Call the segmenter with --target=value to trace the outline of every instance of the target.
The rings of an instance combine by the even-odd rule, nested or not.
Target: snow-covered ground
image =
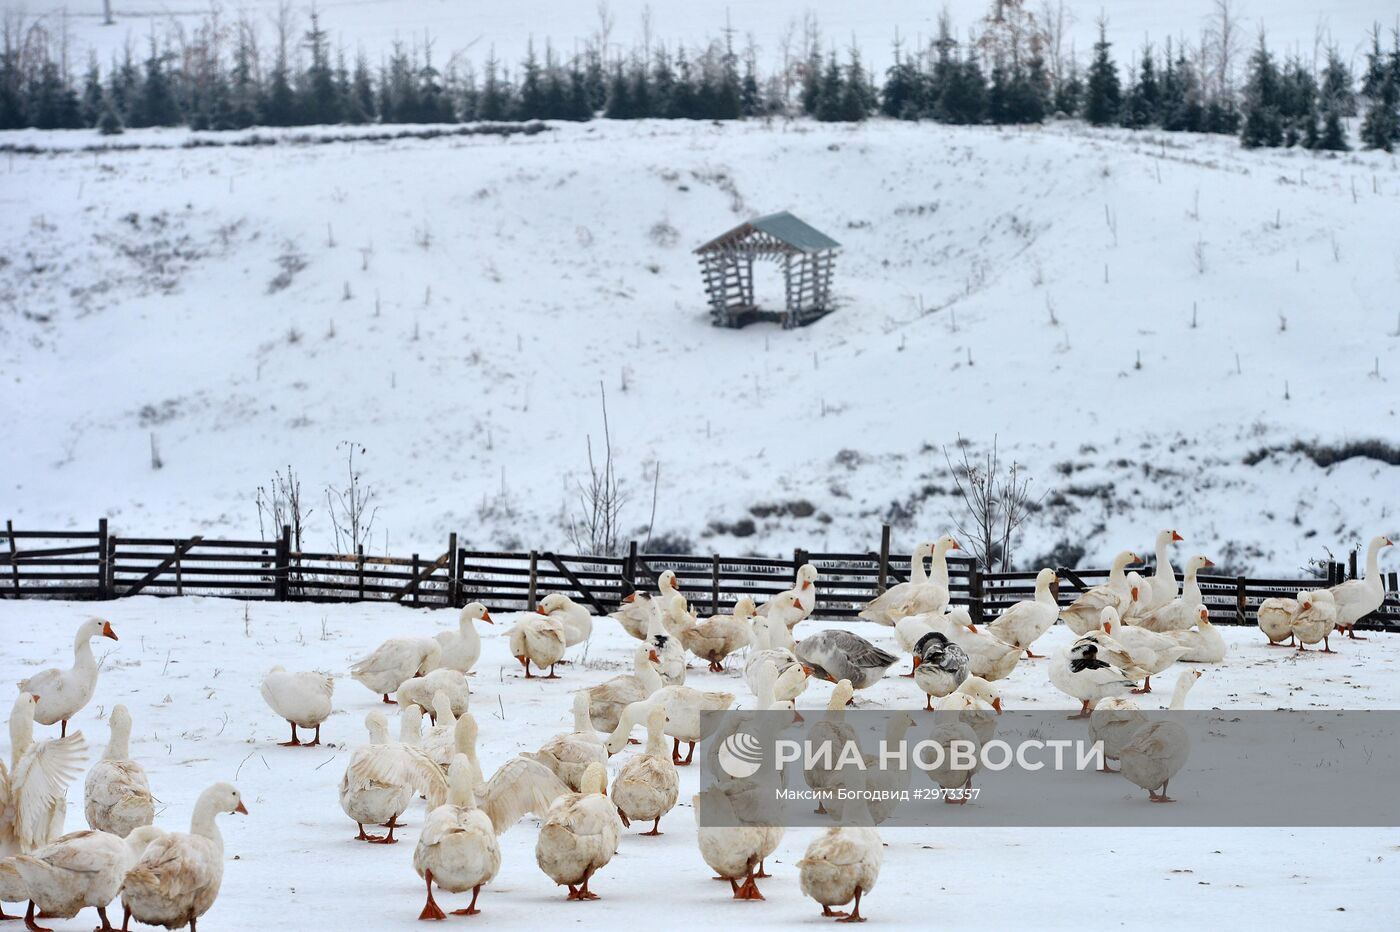
[[[881,519],[893,519],[902,550],[958,512],[942,453],[960,435],[1023,462],[1047,507],[1031,521],[1018,563],[1029,566],[1063,540],[1086,547],[1086,563],[1102,563],[1123,546],[1146,546],[1167,513],[1197,549],[1232,569],[1292,573],[1305,561],[1394,529],[1400,469],[1363,456],[1326,466],[1288,449],[1298,438],[1329,443],[1400,436],[1393,381],[1400,366],[1399,162],[1384,153],[1245,152],[1233,139],[1089,130],[1075,123],[1015,130],[900,124],[600,122],[525,136],[185,150],[186,131],[129,132],[120,142],[176,145],[155,151],[6,156],[0,207],[0,357],[8,411],[0,461],[0,499],[19,527],[89,527],[105,513],[120,534],[256,534],[255,488],[290,463],[313,504],[308,543],[331,544],[323,487],[344,482],[344,439],[364,445],[359,462],[379,509],[372,550],[433,549],[454,530],[471,546],[564,547],[589,433],[600,442],[599,382],[607,389],[626,533],[645,537],[657,464],[661,465],[655,528],[706,552],[873,547]],[[692,247],[755,214],[788,208],[844,243],[835,278],[841,310],[803,331],[710,327]],[[15,133],[0,141],[70,147],[97,135]]]
[[[248,817],[221,817],[228,858],[221,897],[202,928],[245,928],[416,928],[423,889],[410,864],[423,804],[410,808],[401,844],[387,848],[353,842],[354,828],[339,809],[336,789],[351,747],[364,742],[363,716],[380,701],[346,675],[349,664],[388,636],[431,633],[456,625],[455,614],[376,605],[344,606],[246,604],[233,601],[137,598],[99,605],[37,601],[0,603],[0,624],[10,635],[0,656],[0,679],[11,680],[70,658],[72,628],[94,608],[110,620],[122,640],[97,643],[102,672],[94,701],[76,720],[96,756],[106,739],[105,713],[117,702],[128,704],[134,719],[131,753],[144,764],[163,807],[157,823],[183,828],[198,791],[213,780],[235,779],[251,812]],[[1253,927],[1382,928],[1400,918],[1393,875],[1400,837],[1395,829],[1303,829],[884,829],[888,848],[878,886],[861,908],[877,923],[941,928],[1154,929],[1246,924]],[[699,775],[682,768],[681,805],[662,820],[660,838],[625,837],[619,854],[593,883],[603,900],[569,904],[533,861],[537,821],[528,818],[502,836],[502,872],[482,894],[480,920],[496,927],[536,928],[573,921],[590,923],[798,926],[819,923],[818,908],[798,892],[795,863],[818,829],[792,829],[768,867],[774,876],[762,885],[766,903],[734,902],[699,859],[689,800]],[[1340,642],[1335,656],[1266,648],[1257,630],[1226,629],[1231,652],[1224,664],[1209,667],[1187,702],[1193,708],[1400,708],[1400,638],[1378,634],[1364,643]],[[506,649],[504,617],[484,630],[484,649],[471,685],[485,771],[571,727],[570,692],[624,670],[633,641],[606,620],[558,681],[525,680]],[[275,663],[336,674],[335,712],[322,731],[328,745],[312,750],[276,748],[286,731],[257,694],[261,674]],[[1022,663],[1000,687],[1007,708],[1070,708],[1074,703],[1049,686],[1044,661]],[[862,707],[922,707],[923,697],[909,681],[890,676],[860,697]],[[713,675],[692,661],[687,683],[733,691],[752,704],[739,670]],[[1142,796],[1125,781],[1087,774],[1109,798]],[[830,687],[813,683],[798,705],[823,707]],[[81,827],[80,786],[70,791],[69,829]],[[61,931],[90,928],[91,916],[49,923]],[[1038,645],[1054,650],[1070,637],[1059,625]],[[888,630],[863,626],[862,634],[888,641]],[[1203,791],[1183,781],[1178,797]],[[631,750],[609,764],[615,772]]]

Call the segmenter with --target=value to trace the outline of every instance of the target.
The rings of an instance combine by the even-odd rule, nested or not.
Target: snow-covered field
[[[350,748],[364,741],[363,716],[380,701],[346,675],[349,664],[388,636],[433,633],[456,624],[455,614],[381,606],[301,606],[140,597],[101,605],[54,602],[0,602],[0,624],[10,635],[0,656],[0,678],[14,680],[44,666],[69,663],[72,629],[94,607],[109,619],[122,640],[96,644],[102,665],[96,697],[76,721],[97,754],[106,739],[105,711],[126,702],[135,720],[131,753],[144,764],[163,807],[158,824],[183,828],[197,792],[213,780],[236,779],[251,814],[221,817],[228,857],[222,894],[201,928],[416,928],[423,889],[410,864],[423,804],[410,808],[401,844],[388,848],[359,844],[335,794]],[[1397,830],[1031,829],[885,829],[887,848],[879,884],[862,907],[875,923],[941,928],[1178,929],[1189,925],[1382,929],[1399,919],[1393,864],[1400,850]],[[818,829],[791,829],[769,868],[763,903],[734,902],[699,859],[689,801],[698,775],[682,769],[682,804],[664,819],[659,839],[628,832],[618,855],[593,882],[603,900],[569,904],[533,862],[537,821],[528,818],[501,837],[504,867],[482,896],[480,921],[496,927],[537,928],[565,923],[799,926],[820,923],[818,907],[798,893],[795,863]],[[1266,648],[1257,630],[1226,629],[1231,652],[1224,664],[1209,667],[1187,702],[1193,708],[1400,708],[1400,638],[1378,634],[1365,643],[1340,642],[1335,656]],[[571,727],[570,691],[623,670],[633,641],[607,620],[557,681],[523,680],[502,636],[510,618],[484,628],[484,649],[472,685],[485,771]],[[257,694],[261,674],[275,663],[337,674],[336,711],[322,731],[328,746],[310,750],[276,748],[286,731]],[[1044,661],[1024,663],[1000,686],[1007,708],[1069,708],[1074,703],[1049,686]],[[862,707],[922,707],[922,696],[909,681],[890,677],[860,697]],[[687,683],[735,691],[752,704],[739,671],[713,675],[692,662]],[[1143,796],[1124,781],[1086,774],[1109,798]],[[830,687],[814,683],[798,705],[823,707]],[[1071,636],[1059,625],[1039,645],[1054,651]],[[60,931],[90,928],[90,915],[51,924]],[[1179,806],[1209,788],[1182,783]],[[81,826],[81,805],[70,805],[69,828]],[[630,751],[610,762],[614,771]]]
[[[105,513],[120,534],[256,534],[255,488],[290,463],[316,508],[307,533],[312,547],[331,544],[322,488],[344,482],[344,439],[366,447],[359,462],[379,509],[372,549],[395,553],[435,547],[453,530],[474,546],[565,547],[588,435],[600,442],[599,382],[606,386],[627,534],[646,536],[654,475],[660,465],[655,531],[719,553],[874,546],[881,519],[894,520],[901,550],[958,511],[942,453],[960,435],[1023,462],[1047,507],[1031,521],[1018,563],[1030,565],[1062,540],[1087,547],[1086,563],[1103,563],[1122,546],[1144,546],[1166,512],[1197,548],[1231,569],[1281,573],[1394,527],[1400,468],[1360,456],[1324,467],[1289,448],[1297,438],[1331,443],[1400,436],[1393,380],[1400,366],[1399,162],[1384,153],[1245,152],[1234,139],[1088,130],[1076,124],[1009,130],[873,122],[862,126],[603,121],[534,135],[324,145],[178,149],[187,131],[128,132],[120,141],[177,146],[160,150],[7,156],[0,170],[0,351],[8,413],[0,460],[0,499],[19,527],[89,527]],[[802,331],[710,327],[692,247],[755,214],[788,208],[844,243],[835,278],[841,310]],[[72,148],[96,135],[29,133],[0,140]],[[805,499],[807,518],[767,507]],[[771,269],[759,296],[781,290]]]

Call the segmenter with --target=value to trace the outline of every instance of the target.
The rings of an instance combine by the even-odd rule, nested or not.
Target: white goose
[[[949,596],[946,580],[946,552],[959,546],[947,534],[936,543],[920,543],[911,556],[910,580],[892,586],[868,604],[859,614],[861,618],[881,624],[894,625],[900,618],[927,612],[942,612]],[[924,560],[936,554],[935,560],[943,560],[945,581],[941,583],[930,579],[924,564]]]
[[[433,723],[417,744],[442,770],[445,774],[449,771],[455,752],[456,715],[453,710],[451,701],[445,692],[439,691],[434,696],[432,705],[433,711]]]
[[[1171,778],[1178,773],[1189,755],[1190,739],[1184,727],[1177,721],[1167,720],[1148,723],[1138,728],[1119,751],[1120,771],[1128,780],[1148,791],[1150,801],[1157,803],[1174,802],[1167,794],[1167,786]],[[1185,670],[1178,679],[1170,708],[1175,712],[1185,708],[1185,696],[1202,673],[1196,670]]]
[[[782,678],[792,669],[802,670],[802,666],[796,655],[796,646],[790,630],[786,626],[764,616],[756,616],[753,620],[753,644],[745,663],[744,672],[746,683],[756,696],[759,691],[759,672],[765,664],[771,664]],[[774,698],[782,700],[794,700],[807,688],[808,678],[804,672],[802,677],[784,681],[786,685],[777,688]]]
[[[702,711],[724,711],[734,704],[736,697],[732,692],[704,691],[684,686],[666,686],[658,690],[645,699],[627,706],[619,718],[619,722],[607,741],[607,749],[610,754],[616,753],[624,748],[634,725],[648,722],[652,709],[660,707],[666,711],[665,733],[673,738],[673,761],[679,766],[687,766],[692,762],[695,746],[704,736],[702,724]],[[687,756],[682,760],[679,755],[679,747],[682,740],[689,744]]]
[[[142,923],[176,929],[188,924],[194,932],[197,920],[213,906],[220,888],[224,869],[224,843],[216,824],[216,815],[223,813],[248,814],[237,788],[230,783],[215,783],[199,796],[192,815],[190,833],[166,833],[146,846],[133,868],[126,873],[122,887],[123,906],[127,914]]]
[[[972,779],[980,765],[980,750],[982,743],[976,731],[965,720],[954,720],[941,722],[931,730],[928,740],[943,752],[933,756],[936,765],[926,770],[930,781],[946,791],[964,791],[972,789]],[[948,792],[942,797],[945,804],[965,805],[972,798],[969,792]]]
[[[442,653],[442,647],[436,640],[429,638],[394,638],[384,642],[369,655],[351,666],[351,677],[374,693],[381,694],[383,703],[392,704],[389,694],[397,691],[402,683],[415,676],[421,676],[438,667]]]
[[[837,682],[828,700],[825,717],[812,727],[808,740],[813,746],[829,745],[835,749],[858,742],[854,729],[846,722],[846,706],[854,694],[854,688],[850,681],[844,679]],[[809,787],[817,794],[818,805],[815,812],[819,814],[828,812],[825,802],[829,798],[833,799],[839,787],[847,785],[838,768],[832,765],[830,759],[824,760],[817,758],[804,767],[804,778]]]
[[[1311,592],[1305,590],[1297,592],[1296,597],[1271,597],[1262,601],[1256,609],[1256,623],[1271,647],[1293,647],[1294,637],[1292,629],[1293,620],[1304,607],[1311,608]]]
[[[98,675],[98,666],[91,647],[91,639],[100,636],[118,640],[109,622],[99,618],[91,618],[78,627],[74,640],[74,663],[71,669],[50,668],[19,682],[19,691],[38,696],[33,721],[43,725],[61,724],[60,737],[65,736],[67,723],[88,703],[94,692]]]
[[[1000,641],[1023,650],[1027,659],[1041,659],[1044,655],[1035,655],[1031,650],[1031,645],[1053,625],[1059,614],[1059,607],[1051,586],[1058,582],[1055,569],[1043,568],[1037,574],[1033,599],[1020,601],[1007,608],[998,618],[985,626],[988,633]]]
[[[1196,608],[1205,602],[1196,576],[1201,569],[1215,567],[1215,563],[1206,556],[1197,554],[1191,557],[1186,564],[1181,595],[1155,610],[1132,619],[1130,623],[1148,630],[1162,633],[1174,630],[1184,630],[1194,626],[1197,615]]]
[[[751,622],[757,611],[751,598],[744,596],[738,599],[731,615],[717,615],[698,623],[692,622],[679,631],[679,639],[684,648],[709,663],[710,672],[724,672],[724,662],[728,656],[752,643],[753,628]]]
[[[645,640],[649,623],[654,609],[654,598],[646,591],[634,591],[624,598],[618,610],[609,615],[618,621],[626,633],[638,640]]]
[[[443,693],[450,702],[454,718],[470,710],[470,691],[466,675],[454,668],[440,667],[421,676],[410,678],[399,685],[394,697],[400,705],[417,705],[436,723],[437,716],[435,698],[438,693]]]
[[[1023,650],[1020,646],[1006,643],[996,637],[979,630],[973,622],[967,609],[961,606],[955,608],[936,622],[935,628],[961,647],[968,657],[972,674],[989,681],[1004,679],[1013,672],[1022,656]]]
[[[1163,634],[1188,650],[1179,658],[1185,662],[1205,663],[1218,663],[1224,660],[1227,652],[1227,645],[1222,635],[1209,621],[1209,610],[1203,605],[1199,605],[1196,611],[1197,618],[1195,630],[1175,631],[1167,632]]]
[[[729,881],[734,899],[764,900],[755,882],[762,860],[771,852],[769,831],[763,826],[742,824],[736,817],[730,797],[719,786],[712,786],[692,798],[692,806],[697,824],[697,841],[703,860],[722,879]]]
[[[34,713],[38,700],[34,694],[22,692],[16,698],[9,721],[12,748],[10,772],[0,764],[0,854],[30,853],[61,835],[67,806],[66,799],[68,786],[80,770],[86,754],[86,744],[80,730],[69,736],[37,742],[33,740]]]
[[[466,755],[457,754],[450,765],[448,797],[445,804],[431,810],[425,820],[413,857],[414,870],[425,880],[427,897],[419,920],[442,920],[447,916],[433,899],[433,886],[454,893],[472,892],[472,899],[466,908],[452,911],[454,915],[477,915],[480,911],[476,907],[481,888],[495,877],[501,865],[501,854],[492,822],[486,813],[476,807],[471,767]]]
[[[1315,644],[1320,641],[1324,644],[1323,653],[1333,653],[1328,642],[1329,635],[1334,631],[1337,614],[1334,598],[1329,590],[1323,589],[1308,594],[1308,598],[1297,615],[1292,619],[1291,630],[1297,641],[1297,650],[1306,651],[1306,645]]]
[[[465,606],[460,613],[458,631],[440,632],[434,636],[441,648],[439,667],[456,670],[464,674],[471,671],[479,658],[481,650],[481,639],[474,623],[478,621],[495,624],[484,603],[472,602]]]
[[[628,760],[614,778],[612,798],[625,826],[634,820],[653,821],[652,830],[640,833],[646,836],[659,836],[659,820],[676,805],[679,789],[679,776],[673,756],[667,753],[664,743],[666,719],[666,709],[659,705],[651,708],[646,719],[647,739],[643,753]]]
[[[1123,748],[1148,721],[1139,704],[1133,700],[1122,696],[1106,698],[1096,706],[1090,717],[1089,732],[1092,740],[1103,742],[1103,762],[1099,772],[1118,773],[1108,766],[1108,761],[1119,761]],[[1186,669],[1178,676],[1168,708],[1175,711],[1184,710],[1186,694],[1202,675],[1200,670]]]
[[[580,691],[589,698],[589,712],[591,720],[598,729],[609,732],[616,729],[622,713],[625,708],[648,697],[664,686],[656,665],[657,657],[654,651],[645,646],[639,646],[634,652],[634,673],[615,676],[601,684]]]
[[[371,743],[357,749],[351,756],[339,787],[340,804],[346,815],[356,822],[359,830],[356,840],[379,844],[393,844],[397,818],[408,806],[416,792],[423,792],[428,798],[430,807],[435,808],[445,801],[447,786],[441,770],[421,748],[402,742],[390,742],[387,718],[380,712],[372,711],[365,717]],[[387,836],[369,836],[364,829],[365,824],[380,824],[390,829]],[[418,708],[410,706],[403,711],[405,722]]]
[[[803,893],[823,906],[821,916],[842,918],[846,921],[861,922],[860,907],[862,897],[872,891],[878,878],[883,858],[883,843],[876,829],[867,826],[871,821],[865,802],[858,797],[850,807],[853,825],[831,827],[814,839],[799,862],[799,886]],[[849,915],[831,908],[853,902],[853,909]]]
[[[604,739],[594,728],[590,714],[590,698],[587,691],[581,690],[575,694],[573,702],[574,728],[571,732],[556,735],[544,743],[537,752],[528,753],[524,755],[545,765],[573,791],[579,792],[583,774],[589,765],[595,763],[606,764],[608,757]]]
[[[528,812],[543,818],[555,800],[569,792],[569,788],[545,765],[524,755],[516,755],[501,765],[489,779],[483,779],[477,752],[478,725],[471,713],[466,713],[457,721],[455,742],[457,753],[467,758],[473,782],[477,805],[490,819],[497,835],[504,833]]]
[[[331,675],[312,672],[290,672],[277,664],[263,678],[260,689],[263,698],[274,712],[289,723],[292,737],[278,746],[301,746],[312,747],[320,745],[320,726],[331,715],[334,679]],[[315,729],[314,740],[303,745],[298,736],[297,728]]]
[[[793,587],[776,594],[757,610],[759,614],[772,617],[775,608],[778,609],[786,625],[790,628],[809,617],[815,609],[817,594],[816,583],[819,578],[819,572],[815,566],[806,562],[797,571]]]
[[[1138,555],[1130,551],[1122,551],[1114,558],[1107,583],[1092,587],[1083,593],[1069,606],[1061,611],[1060,616],[1076,635],[1083,635],[1099,627],[1101,612],[1104,607],[1111,606],[1123,613],[1133,602],[1130,584],[1125,573],[1126,566],[1139,560]]]
[[[1056,688],[1081,702],[1081,710],[1072,719],[1089,718],[1094,704],[1111,696],[1123,696],[1136,686],[1136,682],[1119,669],[1098,657],[1099,645],[1087,639],[1079,641],[1055,654],[1050,663],[1050,681]]]
[[[581,792],[563,794],[550,806],[536,844],[536,859],[540,869],[557,884],[568,886],[568,900],[594,900],[599,896],[588,888],[592,876],[610,861],[617,850],[622,830],[622,823],[616,808],[606,795],[606,770],[601,764],[591,764],[583,775]]]
[[[1354,640],[1367,640],[1354,635],[1354,625],[1362,618],[1379,608],[1384,602],[1385,590],[1378,563],[1379,551],[1393,543],[1387,536],[1377,536],[1371,540],[1368,546],[1364,578],[1344,581],[1330,590],[1336,607],[1336,627]]]
[[[982,677],[969,676],[956,690],[934,703],[934,709],[940,713],[956,712],[958,720],[972,728],[977,735],[980,745],[992,740],[996,729],[996,716],[1003,714],[1000,692]],[[950,716],[935,716],[940,719]]]
[[[535,678],[530,669],[531,662],[541,669],[549,668],[549,672],[543,679],[559,679],[553,668],[563,658],[567,643],[567,635],[563,621],[543,611],[542,606],[536,613],[523,615],[508,631],[510,653],[524,668],[526,679]]]
[[[665,612],[655,615],[649,625],[647,643],[656,657],[655,661],[657,670],[665,686],[680,686],[685,684],[687,667],[685,649],[678,634],[694,623],[694,618],[690,615],[685,598],[678,594],[672,597],[670,605]]]
[[[1172,543],[1185,540],[1175,529],[1164,529],[1157,534],[1154,547],[1156,562],[1153,574],[1145,579],[1146,587],[1140,594],[1136,611],[1140,615],[1152,612],[1168,604],[1178,596],[1178,585],[1175,574],[1170,562],[1170,547]]]
[[[103,831],[88,830],[68,834],[28,855],[16,856],[5,863],[5,868],[12,868],[19,877],[30,902],[25,920],[27,930],[42,930],[34,921],[36,906],[46,918],[71,918],[84,908],[94,907],[102,921],[101,929],[112,930],[105,908],[116,899],[127,872],[148,842],[144,834],[128,836],[127,840]]]
[[[547,595],[540,601],[537,611],[550,616],[561,622],[565,632],[566,648],[576,646],[587,641],[591,636],[593,628],[593,617],[590,612],[563,593],[552,593]]]
[[[119,704],[112,708],[109,718],[111,736],[104,755],[89,771],[85,782],[84,807],[87,822],[92,829],[125,838],[136,828],[152,824],[154,819],[154,801],[146,773],[141,764],[130,758],[129,745],[132,719],[125,705]]]
[[[1143,686],[1132,691],[1136,693],[1151,693],[1150,676],[1163,672],[1178,660],[1191,652],[1191,648],[1180,643],[1167,634],[1160,634],[1140,627],[1123,625],[1118,612],[1111,607],[1105,607],[1101,615],[1105,632],[1131,654],[1134,661],[1145,673]]]

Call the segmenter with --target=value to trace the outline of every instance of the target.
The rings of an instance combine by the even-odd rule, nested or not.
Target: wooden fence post
[[[889,524],[883,524],[882,528],[877,588],[877,595],[883,594],[886,590],[889,562],[891,530]]]
[[[457,558],[457,534],[453,531],[449,536],[449,544],[448,549],[449,559],[447,567],[448,578],[447,591],[448,606],[454,608],[458,607],[459,591],[459,586],[457,570],[458,563]]]
[[[531,551],[529,555],[529,577],[527,599],[527,611],[535,611],[537,607],[538,555],[537,551]]]
[[[291,525],[283,525],[282,534],[278,542],[276,554],[275,598],[279,601],[287,601],[289,590],[291,540]]]
[[[976,562],[973,562],[969,572],[969,584],[970,604],[969,611],[974,624],[979,624],[983,623],[982,602],[982,577]]]
[[[636,581],[638,546],[636,541],[632,539],[629,543],[627,556],[625,560],[623,569],[624,579],[621,596],[625,598],[629,594],[637,591]]]
[[[99,600],[108,598],[107,570],[108,564],[107,555],[108,533],[108,523],[106,518],[100,518],[98,525],[97,593]]]
[[[1247,583],[1245,577],[1238,576],[1236,582],[1236,613],[1238,624],[1244,625],[1246,618],[1247,592]]]
[[[1356,579],[1358,575],[1358,550],[1352,550],[1349,555],[1348,559],[1349,573],[1349,579]]]
[[[179,541],[173,543],[173,556],[175,573],[176,589],[176,597],[183,597],[182,562],[181,558],[183,552]]]
[[[420,571],[420,559],[419,554],[415,553],[411,555],[412,565],[412,578],[410,583],[411,589],[412,604],[416,607],[420,605],[419,587],[418,578]]]
[[[712,614],[719,614],[720,590],[720,571],[721,563],[719,554],[712,554]]]
[[[117,599],[120,595],[117,591],[115,576],[115,568],[117,559],[118,539],[113,535],[108,537],[107,544],[106,581],[105,582],[110,598]]]
[[[358,599],[362,602],[365,598],[365,568],[364,547],[362,543],[356,545],[358,593]]]
[[[16,557],[17,549],[14,534],[13,520],[7,519],[6,526],[8,537],[8,542],[11,559],[11,564],[15,598],[19,598],[20,582],[20,577],[19,564]]]

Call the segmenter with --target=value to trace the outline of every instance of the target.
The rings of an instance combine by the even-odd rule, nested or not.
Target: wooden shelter
[[[832,311],[831,286],[835,254],[841,244],[786,211],[755,218],[723,234],[697,248],[715,325],[738,328],[755,321],[777,321],[787,328],[807,325]],[[754,294],[754,264],[757,259],[772,260],[781,264],[785,283],[785,306],[782,311],[757,307]]]

